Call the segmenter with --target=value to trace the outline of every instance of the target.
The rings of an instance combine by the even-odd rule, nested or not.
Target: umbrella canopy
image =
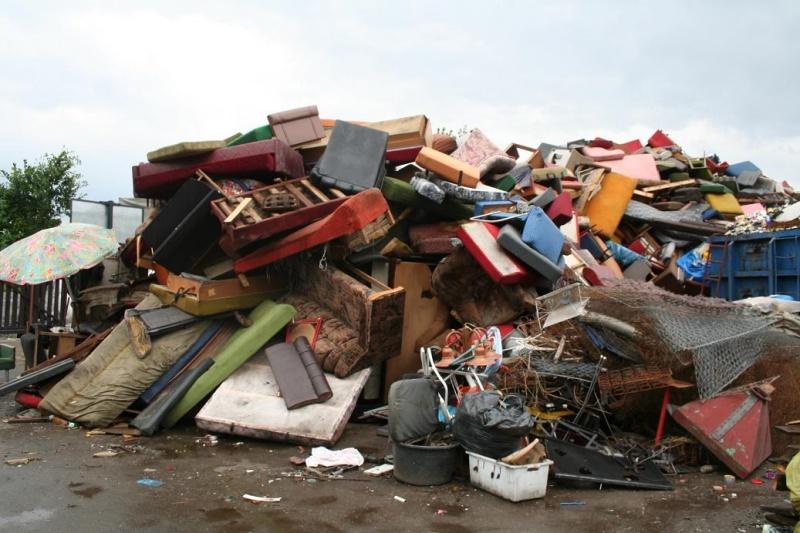
[[[113,230],[106,229],[95,225],[76,223],[68,223],[59,226],[43,230],[16,242],[0,251],[0,280],[20,285],[29,284],[34,285],[70,276],[83,269],[94,266],[116,251],[118,246]]]

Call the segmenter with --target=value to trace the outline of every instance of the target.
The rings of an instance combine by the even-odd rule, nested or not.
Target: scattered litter
[[[162,481],[150,478],[142,478],[137,481],[137,484],[144,487],[153,488],[159,487],[163,485]]]
[[[22,458],[7,459],[4,461],[6,465],[13,466],[19,466],[26,465],[34,461],[41,460],[37,457],[25,457]]]
[[[325,447],[314,447],[311,452],[311,456],[305,459],[306,466],[313,467],[317,467],[322,466],[326,467],[341,466],[350,466],[357,467],[364,464],[364,459],[360,452],[354,448],[347,448],[339,450],[331,450]]]
[[[380,476],[391,472],[394,470],[394,466],[390,464],[383,464],[364,470],[364,474],[372,476]]]
[[[274,503],[282,501],[282,497],[272,497],[260,496],[245,494],[242,497],[245,499],[254,503]]]
[[[587,503],[584,501],[577,500],[573,501],[569,501],[561,502],[560,503],[559,505],[565,507],[570,507],[583,506]]]
[[[97,452],[93,454],[93,457],[100,458],[106,458],[115,457],[119,455],[119,452],[111,450],[106,450],[98,452]]]
[[[218,446],[219,440],[217,436],[211,434],[207,434],[200,438],[195,439],[195,443],[200,445],[204,447],[209,447]]]
[[[395,495],[393,498],[397,501],[401,503],[405,503],[406,501],[406,499],[400,496]]]

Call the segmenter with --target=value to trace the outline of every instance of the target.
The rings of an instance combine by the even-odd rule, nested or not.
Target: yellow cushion
[[[742,208],[733,194],[727,193],[723,194],[706,194],[705,198],[710,207],[724,214],[743,214]]]
[[[593,227],[606,237],[612,237],[620,222],[627,206],[632,197],[637,184],[637,180],[610,171],[603,178],[600,191],[587,203],[584,214],[589,218]]]

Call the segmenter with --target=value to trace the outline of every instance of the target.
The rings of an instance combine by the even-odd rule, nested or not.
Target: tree
[[[74,169],[80,162],[76,154],[63,149],[59,154],[44,154],[37,163],[30,164],[24,159],[21,166],[12,163],[10,170],[0,170],[0,235],[0,250],[18,240],[44,229],[56,226],[60,223],[60,216],[70,214],[71,201],[78,196],[79,190],[87,184]]]

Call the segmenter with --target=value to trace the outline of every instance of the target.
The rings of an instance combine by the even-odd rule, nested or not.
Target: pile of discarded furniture
[[[581,481],[648,489],[671,489],[670,475],[716,458],[739,477],[749,476],[772,452],[773,426],[786,426],[798,401],[793,387],[781,388],[797,362],[778,358],[800,344],[796,301],[800,282],[797,238],[779,238],[800,225],[799,195],[748,161],[730,164],[715,155],[690,155],[660,129],[645,142],[596,139],[553,144],[498,146],[479,128],[454,134],[434,129],[424,114],[372,123],[321,119],[315,106],[270,114],[266,125],[220,140],[179,143],[152,151],[132,169],[134,195],[151,200],[150,218],[112,257],[118,276],[80,291],[81,317],[98,325],[75,345],[36,360],[19,378],[0,387],[0,393],[16,392],[18,403],[79,425],[150,435],[190,419],[203,431],[319,446],[334,446],[357,408],[362,419],[387,420],[397,480],[423,485],[449,482],[468,453],[471,483],[513,501],[543,497],[549,475],[560,482]],[[760,257],[787,262],[746,266]]]

